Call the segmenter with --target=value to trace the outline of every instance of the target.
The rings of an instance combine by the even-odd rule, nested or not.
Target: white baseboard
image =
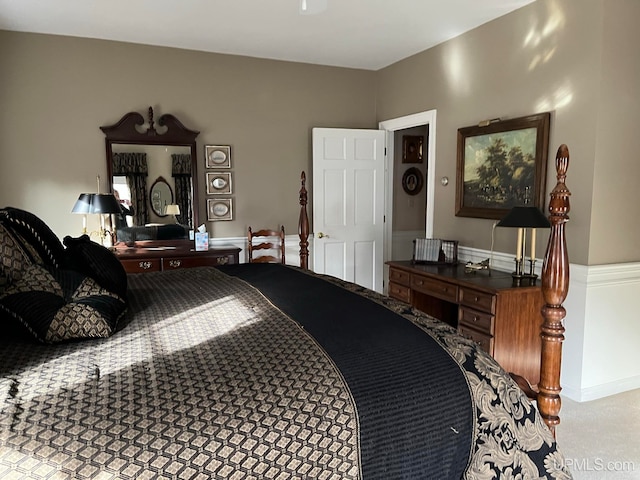
[[[581,389],[575,387],[571,385],[566,385],[562,387],[562,394],[572,400],[580,402],[586,402],[640,388],[640,375],[620,380]]]

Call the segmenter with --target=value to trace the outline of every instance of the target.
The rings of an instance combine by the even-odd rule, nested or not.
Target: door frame
[[[426,191],[427,197],[425,213],[426,227],[425,236],[430,239],[433,235],[433,226],[435,207],[435,175],[436,153],[436,117],[437,111],[435,109],[379,122],[379,129],[386,131],[386,176],[385,201],[384,248],[383,256],[385,262],[391,259],[392,252],[393,194],[393,177],[395,160],[394,155],[394,135],[396,131],[423,125],[429,125],[429,132],[427,144],[427,166]],[[388,283],[385,281],[385,290]]]

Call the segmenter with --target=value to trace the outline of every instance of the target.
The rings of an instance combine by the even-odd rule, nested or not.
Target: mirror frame
[[[112,145],[117,144],[151,145],[164,146],[183,146],[190,147],[192,179],[192,196],[193,229],[197,228],[199,222],[198,207],[199,203],[198,190],[196,138],[200,132],[186,128],[176,117],[170,114],[164,114],[158,118],[158,126],[166,127],[166,131],[159,132],[154,128],[153,108],[149,106],[147,119],[148,127],[144,129],[145,120],[142,114],[135,112],[130,112],[124,115],[116,124],[99,127],[105,135],[107,170],[110,192],[114,192],[112,162],[113,152]]]

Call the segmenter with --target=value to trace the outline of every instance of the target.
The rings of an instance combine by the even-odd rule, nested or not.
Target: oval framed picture
[[[232,220],[232,198],[215,198],[213,199],[207,199],[207,217],[208,221],[221,221]]]
[[[404,172],[402,179],[402,186],[405,192],[410,195],[416,195],[422,190],[424,179],[422,172],[416,167],[411,167]]]
[[[205,145],[205,166],[207,169],[220,168],[231,168],[231,163],[230,146],[226,145]]]
[[[232,194],[232,176],[231,172],[206,172],[206,187],[208,195],[215,194]]]

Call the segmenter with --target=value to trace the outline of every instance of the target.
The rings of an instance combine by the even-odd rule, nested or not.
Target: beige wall
[[[106,166],[104,136],[98,126],[113,124],[130,110],[145,114],[149,106],[153,106],[157,117],[165,113],[175,114],[188,128],[199,130],[198,151],[200,218],[206,220],[203,153],[205,144],[228,144],[232,146],[232,164],[235,208],[234,221],[208,224],[214,237],[244,236],[247,225],[284,225],[288,233],[297,233],[299,176],[302,170],[311,171],[311,127],[375,128],[375,72],[336,68],[95,40],[0,31],[0,203],[30,210],[43,218],[59,236],[79,234],[82,218],[69,213],[79,193],[96,190],[96,175],[101,175],[105,186]]]
[[[597,93],[598,107],[592,119],[597,125],[597,141],[595,147],[596,160],[593,187],[593,211],[591,227],[589,234],[590,241],[589,264],[600,264],[640,260],[640,218],[636,212],[639,204],[640,170],[640,153],[638,149],[638,123],[640,119],[640,30],[636,27],[640,16],[640,3],[636,0],[605,0],[603,12],[603,39],[601,51],[601,73],[599,89]]]
[[[567,184],[573,193],[571,219],[567,229],[571,263],[590,265],[640,260],[640,224],[629,210],[635,203],[640,167],[635,146],[634,126],[640,112],[640,59],[636,52],[640,37],[632,23],[639,17],[640,4],[635,0],[540,0],[445,43],[376,72],[325,67],[112,42],[0,31],[0,205],[13,205],[33,211],[44,218],[58,235],[77,234],[82,221],[69,213],[79,191],[93,191],[96,174],[105,175],[104,141],[99,126],[116,122],[127,111],[145,112],[150,104],[158,114],[173,113],[188,127],[198,130],[200,217],[206,218],[202,151],[205,144],[231,144],[233,157],[235,221],[210,224],[213,236],[243,236],[247,224],[283,224],[290,234],[296,230],[298,212],[296,204],[299,172],[311,169],[311,127],[375,128],[377,122],[433,109],[438,111],[435,178],[450,177],[448,187],[436,182],[434,236],[459,240],[463,246],[489,249],[492,220],[455,217],[456,130],[493,117],[511,118],[544,111],[552,111],[547,194],[555,183],[553,161],[558,144],[567,143],[572,154]],[[515,232],[497,228],[495,250],[507,252],[514,250]]]
[[[555,183],[553,158],[560,143],[567,143],[572,154],[567,183],[572,192],[572,211],[567,233],[571,262],[585,265],[640,260],[640,226],[626,215],[627,209],[619,207],[634,201],[639,168],[632,129],[640,111],[637,86],[639,82],[637,48],[639,36],[631,27],[640,7],[635,0],[540,0],[443,44],[379,71],[378,102],[378,119],[382,120],[431,109],[438,110],[436,150],[436,179],[446,176],[454,180],[456,169],[456,133],[458,128],[473,125],[484,119],[499,117],[505,119],[546,111],[552,111],[547,194]],[[436,237],[459,239],[463,245],[486,249],[490,247],[491,220],[455,217],[455,181],[445,188],[436,181],[434,231]],[[514,232],[496,229],[496,251],[511,251],[515,242]]]

